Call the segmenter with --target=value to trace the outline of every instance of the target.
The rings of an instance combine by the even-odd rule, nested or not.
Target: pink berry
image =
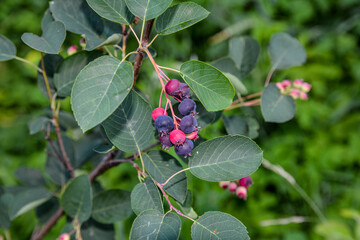
[[[165,90],[167,94],[172,96],[174,95],[176,90],[180,85],[180,81],[179,81],[176,79],[172,79],[168,81],[165,87]]]
[[[80,46],[83,48],[87,47],[86,46],[86,40],[83,38],[81,38],[80,41]]]
[[[295,99],[299,98],[299,92],[296,90],[291,90],[290,95],[291,96]]]
[[[197,140],[199,138],[198,135],[198,131],[194,131],[194,132],[187,134],[186,133],[186,138],[190,139],[191,140]]]
[[[175,145],[180,145],[184,143],[186,138],[185,133],[182,131],[177,129],[170,132],[170,141]]]
[[[287,87],[291,85],[291,81],[289,80],[283,80],[282,82],[285,87]]]
[[[241,186],[248,188],[251,184],[252,186],[253,182],[250,176],[246,176],[248,177],[241,178],[239,181],[240,186]]]
[[[70,46],[67,50],[67,52],[69,56],[75,54],[77,52],[77,48],[79,48],[75,45]]]
[[[280,90],[282,93],[286,88],[286,87],[283,83],[279,82],[277,82],[276,85]]]
[[[236,188],[236,194],[238,197],[243,199],[246,200],[247,196],[247,189],[244,187],[242,186],[240,186]]]
[[[296,79],[296,81],[295,79],[293,83],[296,88],[301,88],[302,85],[304,81],[303,79]]]
[[[70,235],[66,233],[62,234],[56,239],[59,240],[70,240]]]
[[[305,81],[302,85],[301,89],[303,90],[301,91],[308,92],[311,90],[312,85],[306,82]]]
[[[164,110],[166,109],[160,108],[155,108],[152,113],[152,119],[155,121],[156,120],[158,116],[163,115],[167,115],[166,111]]]
[[[232,193],[234,193],[238,186],[235,182],[231,182],[228,187],[229,191]]]
[[[308,100],[308,96],[307,93],[303,92],[300,92],[300,94],[299,98],[302,100]]]
[[[228,187],[230,183],[230,181],[222,181],[220,182],[219,183],[220,187],[222,187],[224,189],[228,188]]]

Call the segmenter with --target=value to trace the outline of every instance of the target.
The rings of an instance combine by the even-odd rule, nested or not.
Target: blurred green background
[[[262,167],[252,175],[254,183],[249,190],[248,199],[244,201],[221,189],[218,184],[192,179],[191,184],[194,194],[194,208],[200,216],[206,211],[217,210],[229,213],[241,220],[247,227],[252,239],[296,240],[315,239],[360,239],[360,47],[360,2],[356,0],[208,0],[195,0],[212,13],[206,20],[186,30],[169,36],[159,37],[153,46],[156,50],[159,64],[176,67],[191,57],[196,57],[203,61],[212,61],[227,55],[229,37],[246,35],[255,38],[261,44],[261,52],[257,66],[251,74],[243,80],[250,93],[261,91],[270,66],[267,47],[271,34],[278,32],[287,32],[297,38],[304,46],[308,55],[307,62],[302,66],[276,72],[271,81],[301,78],[313,85],[308,101],[298,101],[296,118],[284,124],[263,124],[257,107],[255,111],[261,123],[260,136],[255,140],[264,151],[264,157],[274,164],[279,164],[295,178],[298,183],[319,207],[328,221],[322,224],[316,214],[298,193],[280,176]],[[45,153],[45,142],[42,134],[29,136],[27,123],[41,109],[48,106],[48,102],[37,87],[35,70],[19,61],[0,62],[0,185],[7,186],[17,184],[12,172],[19,166],[33,167],[44,171]],[[40,34],[40,21],[49,2],[41,0],[1,0],[0,5],[0,34],[5,35],[17,45],[18,55],[36,63],[40,56],[21,42],[20,37],[25,31]],[[120,166],[99,179],[106,188],[119,187],[130,190],[136,183],[127,171],[128,167]],[[12,239],[27,239],[36,224],[33,211],[15,219],[11,227]],[[160,90],[150,64],[144,61],[138,85],[146,93]],[[288,218],[293,216],[304,216],[310,219],[304,223],[268,226],[260,225],[263,220]],[[220,120],[201,131],[208,138],[226,134],[224,124]],[[118,240],[130,230],[130,223],[118,226]],[[45,239],[55,239],[65,220],[63,219]],[[184,221],[182,239],[189,239],[190,221]],[[78,37],[69,35],[64,47],[77,43]],[[70,111],[69,101],[64,99],[63,108]],[[157,102],[156,97],[151,96],[152,103]],[[129,50],[137,47],[130,44]]]

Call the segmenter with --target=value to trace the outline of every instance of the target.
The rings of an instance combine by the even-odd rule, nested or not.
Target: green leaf
[[[52,93],[53,96],[56,92],[56,89],[53,78],[57,68],[62,61],[63,59],[64,58],[60,55],[49,54],[44,56],[44,62],[45,70],[51,93]],[[45,97],[49,98],[48,93],[43,75],[42,73],[38,72],[37,75],[37,83],[40,90]],[[38,65],[41,69],[42,67],[41,63],[40,61]]]
[[[99,223],[92,219],[89,219],[89,220],[82,224],[81,227],[81,233],[82,239],[87,240],[114,240],[115,238],[115,232],[114,225],[112,224],[103,224]],[[73,227],[70,228],[73,229]]]
[[[89,219],[91,214],[92,204],[91,197],[92,199],[92,193],[89,179],[88,175],[82,175],[70,181],[68,185],[65,189],[61,197],[60,204],[63,209],[69,216],[74,218],[77,217],[79,222],[83,222]]]
[[[42,116],[39,117],[33,120],[28,123],[28,127],[31,135],[35,134],[42,130],[43,129],[45,129],[46,125],[46,124],[50,122],[50,119],[46,117]]]
[[[76,78],[80,71],[89,63],[102,55],[101,51],[88,52],[82,51],[68,57],[60,63],[54,75],[54,83],[57,89],[57,94],[62,97],[67,97],[71,95],[71,91]]]
[[[154,130],[151,117],[152,111],[150,106],[139,94],[132,90],[123,102],[109,118],[105,120],[102,124],[109,139],[116,147],[125,152],[135,152],[148,146],[152,141],[154,134]]]
[[[119,106],[128,94],[131,89],[133,81],[133,71],[131,63],[126,61],[122,62],[114,57],[104,56],[94,60],[85,67],[78,75],[73,86],[71,97],[71,102],[74,115],[80,127],[84,132],[94,127],[102,122],[112,114]]]
[[[225,75],[229,80],[234,87],[236,91],[236,93],[239,93],[240,95],[244,95],[248,93],[247,89],[240,79],[237,77],[229,73],[225,73]]]
[[[60,161],[56,158],[56,154],[53,150],[50,144],[48,143],[47,147],[47,151],[50,153],[47,156],[47,160],[46,162],[45,169],[48,174],[54,183],[58,185],[63,186],[70,178],[71,177],[68,171]],[[74,145],[73,141],[69,138],[65,136],[62,136],[65,149],[66,152],[72,166],[76,166],[75,161]],[[63,156],[57,141],[56,143],[54,143],[56,150],[60,155],[61,157]]]
[[[280,123],[285,122],[293,118],[296,112],[296,107],[295,100],[290,96],[282,95],[280,91],[275,84],[271,83],[264,89],[262,94],[261,101],[261,111],[264,118],[266,122],[273,122]]]
[[[177,203],[180,207],[182,212],[183,213],[193,219],[197,218],[198,216],[197,214],[192,207],[193,202],[192,195],[191,191],[189,189],[187,192],[186,198],[184,202],[185,203],[181,203],[177,202]]]
[[[260,46],[256,40],[250,37],[239,37],[235,38],[232,38],[229,43],[229,56],[235,61],[236,65],[236,67],[240,70],[240,74],[241,78],[247,76],[256,65],[260,50]]]
[[[144,154],[143,157],[145,168],[155,181],[159,183],[163,183],[173,175],[179,171],[183,169],[179,162],[175,158],[169,154],[163,151],[150,151],[148,154]],[[186,197],[187,189],[187,180],[185,172],[183,172],[178,174],[174,177],[164,186],[164,190],[168,192],[172,197],[181,203],[183,203]]]
[[[139,17],[145,21],[155,18],[162,14],[170,5],[172,1],[173,0],[125,0],[126,3],[129,9],[134,15]]]
[[[10,194],[7,193],[5,194],[0,195],[0,228],[6,229],[10,228],[11,222],[11,220],[9,214],[9,203],[13,200],[13,196]]]
[[[20,182],[24,185],[32,187],[37,187],[46,186],[46,182],[43,176],[42,172],[36,169],[29,168],[25,167],[19,167],[14,173],[14,177]]]
[[[45,31],[50,23],[51,23],[55,21],[53,17],[52,16],[50,9],[48,8],[45,12],[42,19],[41,24],[41,28],[44,33]]]
[[[134,212],[138,215],[142,212],[146,210],[157,210],[162,213],[164,212],[162,201],[162,199],[156,185],[155,184],[150,177],[146,177],[143,183],[140,183],[135,186],[131,193],[131,206]]]
[[[249,117],[247,117],[246,120],[248,124],[249,131],[248,136],[252,139],[254,139],[258,137],[259,135],[259,127],[260,127],[258,122],[255,118]]]
[[[181,75],[185,81],[196,95],[201,102],[208,111],[218,111],[226,108],[231,105],[235,93],[233,87],[225,75],[217,69],[208,64],[199,61],[191,60],[181,65],[180,72]]]
[[[8,60],[13,59],[16,57],[16,48],[14,44],[9,39],[2,35],[0,35],[0,61],[4,61]]]
[[[102,35],[104,28],[104,20],[91,9],[85,0],[55,0],[50,2],[50,8],[52,12],[55,19],[64,23],[67,30],[74,33],[81,34],[85,37],[86,41],[86,50],[90,51],[102,45],[105,40],[101,35]]]
[[[110,190],[103,192],[99,194],[94,197],[93,202],[92,218],[101,223],[110,224],[108,223],[113,223],[117,221],[121,221],[126,219],[132,215],[130,200],[130,192],[118,189]]]
[[[42,52],[50,54],[55,54],[59,53],[61,47],[66,35],[65,25],[62,22],[56,21],[49,23],[46,28],[41,37],[38,36],[32,33],[24,33],[21,37],[22,41],[30,47],[39,51]]]
[[[245,177],[256,171],[261,164],[262,160],[262,151],[255,142],[248,138],[243,136],[224,136],[202,143],[192,151],[193,156],[190,157],[189,164],[190,170],[192,174],[201,179],[209,181],[231,181]]]
[[[194,3],[189,2],[179,4],[167,9],[162,15],[157,18],[155,27],[157,32],[161,35],[167,35],[184,29],[191,26],[200,21],[206,18],[210,14],[207,10],[200,6]]]
[[[90,7],[98,14],[104,18],[121,24],[131,24],[135,18],[128,9],[125,3],[125,0],[86,0]]]
[[[210,211],[199,217],[197,221],[193,223],[191,230],[191,235],[192,239],[201,240],[214,240],[212,239],[221,240],[246,240],[250,239],[247,232],[246,228],[239,220],[232,216],[228,214],[214,211]]]
[[[51,197],[51,193],[46,190],[47,189],[41,188],[32,188],[21,192],[15,196],[10,209],[10,218],[13,219],[35,208],[45,202]]]
[[[177,240],[179,237],[181,225],[181,222],[178,216],[174,213],[170,212],[164,215],[156,210],[147,210],[142,213],[137,217],[133,223],[132,228],[130,234],[130,240],[134,240],[145,239],[149,240],[172,239]]]
[[[38,219],[41,224],[45,224],[58,210],[60,206],[58,198],[54,197],[51,198],[36,208],[36,215]]]
[[[244,117],[237,115],[233,116],[229,116],[231,117],[222,116],[223,120],[226,130],[229,135],[241,135],[248,136],[249,131],[247,122],[246,121]]]
[[[316,225],[315,230],[316,233],[321,236],[328,240],[339,240],[337,239],[346,240],[350,240],[354,239],[351,232],[349,228],[344,222],[336,220],[331,220]]]
[[[294,66],[299,66],[303,64],[306,60],[306,52],[303,46],[293,37],[286,33],[279,33],[273,35],[270,40],[269,48],[268,49],[273,69],[285,69]]]

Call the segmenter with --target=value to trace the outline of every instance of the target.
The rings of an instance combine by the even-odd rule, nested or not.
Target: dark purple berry
[[[174,97],[176,97],[181,100],[186,99],[184,98],[188,98],[190,97],[189,92],[190,94],[190,89],[188,85],[185,83],[180,83],[179,87],[175,90]]]
[[[196,104],[193,100],[189,99],[185,99],[179,104],[178,108],[179,112],[184,116],[195,113],[196,109]]]
[[[174,95],[176,90],[180,85],[180,81],[179,81],[176,79],[172,79],[168,81],[165,87],[165,90],[167,94],[172,96]]]
[[[170,149],[168,148],[173,146],[173,145],[170,140],[170,134],[164,134],[166,135],[161,135],[159,138],[160,143],[162,144],[162,148],[165,149]]]
[[[155,126],[158,131],[162,133],[165,133],[171,131],[174,127],[174,123],[172,118],[166,115],[161,115],[157,117],[155,121]]]
[[[194,116],[188,115],[181,119],[180,125],[180,129],[186,134],[192,133],[193,132],[197,130],[197,121]]]
[[[185,156],[190,155],[192,150],[193,150],[194,146],[193,142],[191,140],[187,139],[186,139],[184,143],[181,145],[175,146],[175,151],[178,155],[183,156]]]

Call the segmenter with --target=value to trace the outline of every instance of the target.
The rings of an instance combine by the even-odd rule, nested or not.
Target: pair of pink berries
[[[276,85],[280,90],[283,95],[288,95],[295,99],[308,100],[308,96],[307,94],[311,89],[312,85],[306,82],[305,83],[303,79],[297,79],[293,81],[293,82],[289,80],[284,80],[281,82],[276,83]]]
[[[222,181],[218,184],[224,189],[230,189],[228,190],[232,193],[234,193],[240,198],[246,200],[248,191],[248,189],[253,183],[253,182],[250,176],[248,176],[235,181],[231,181],[233,182],[227,181]]]

